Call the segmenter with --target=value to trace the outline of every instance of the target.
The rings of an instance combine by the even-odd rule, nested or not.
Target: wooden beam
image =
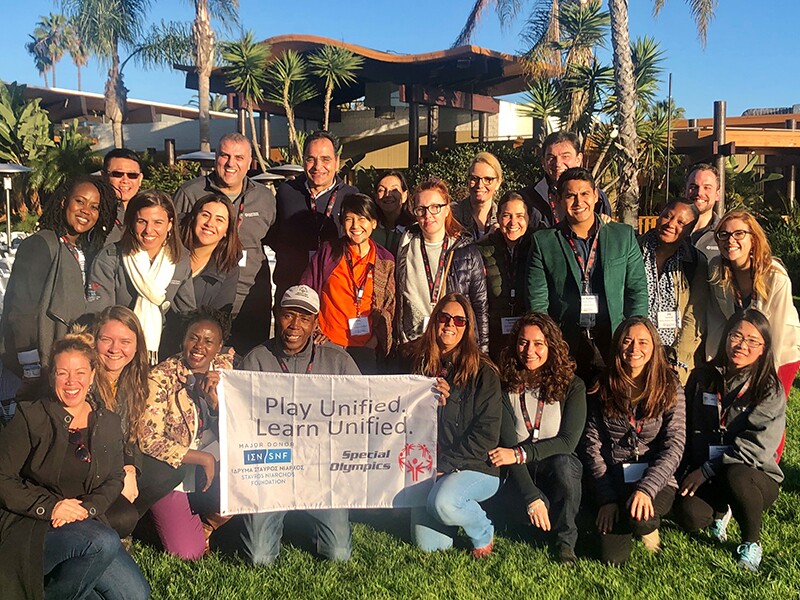
[[[400,102],[415,103],[422,105],[455,108],[483,113],[499,114],[499,102],[490,96],[415,84],[410,86],[400,86]]]

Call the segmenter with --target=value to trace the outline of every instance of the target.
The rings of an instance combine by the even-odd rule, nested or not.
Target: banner
[[[222,514],[236,514],[285,510],[339,508],[381,508],[423,506],[434,481],[437,437],[437,401],[433,392],[434,379],[418,376],[372,376],[304,375],[239,371],[221,371],[220,400],[220,477]]]

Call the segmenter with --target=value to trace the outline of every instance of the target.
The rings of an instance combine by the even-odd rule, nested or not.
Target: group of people
[[[660,520],[669,512],[688,531],[706,528],[722,542],[731,516],[741,527],[738,564],[755,571],[761,562],[760,519],[779,493],[787,395],[800,364],[800,327],[787,274],[754,216],[739,210],[716,217],[720,177],[710,164],[694,165],[687,178],[685,197],[669,201],[650,230],[637,239],[632,227],[612,221],[608,199],[585,168],[578,138],[569,132],[552,133],[543,143],[543,180],[498,198],[503,166],[490,152],[476,154],[466,175],[469,196],[456,203],[442,179],[426,179],[410,190],[401,171],[386,172],[367,196],[339,178],[339,142],[328,132],[315,132],[304,140],[304,174],[279,186],[276,193],[246,176],[252,160],[249,140],[236,133],[221,137],[213,172],[183,184],[172,198],[160,190],[141,190],[141,161],[130,149],[112,150],[105,158],[102,177],[82,177],[66,185],[45,204],[38,231],[19,245],[0,321],[3,368],[20,377],[16,415],[0,432],[0,572],[16,597],[147,598],[148,584],[119,541],[132,533],[157,539],[167,552],[194,561],[211,549],[259,564],[272,562],[279,554],[285,512],[219,516],[218,386],[220,369],[345,375],[411,373],[436,378],[431,394],[439,404],[436,479],[425,506],[411,511],[411,537],[426,552],[448,548],[461,526],[478,558],[491,554],[496,527],[511,514],[552,537],[557,560],[575,563],[579,508],[594,510],[603,561],[618,565],[628,559],[634,534],[651,550],[658,551]],[[347,510],[307,511],[319,554],[343,561],[352,553]],[[276,251],[276,271],[271,274],[264,244]]]

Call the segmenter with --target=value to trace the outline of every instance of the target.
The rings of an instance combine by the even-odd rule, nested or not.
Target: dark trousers
[[[552,530],[555,534],[558,543],[574,549],[577,542],[578,534],[576,523],[576,517],[581,503],[581,490],[582,464],[575,455],[558,454],[527,465],[529,472],[534,483],[545,495],[544,501],[548,509]]]
[[[677,522],[688,531],[695,531],[709,526],[715,518],[720,518],[730,505],[733,516],[740,525],[743,542],[759,542],[763,512],[776,501],[779,491],[779,484],[762,471],[742,464],[724,465],[721,473],[701,486],[693,497],[687,496],[677,498],[674,510]]]
[[[576,375],[584,381],[588,388],[592,383],[605,369],[609,359],[612,334],[609,324],[598,324],[591,330],[581,330],[574,338],[567,340],[570,347],[571,353],[576,362]]]
[[[124,496],[120,495],[110,506],[105,513],[105,517],[109,524],[118,534],[120,538],[124,538],[130,535],[137,525],[139,518],[139,514],[135,506],[130,502]]]
[[[630,516],[630,510],[626,504],[628,500],[635,490],[633,486],[627,486],[618,505],[618,519],[611,532],[600,536],[601,542],[601,557],[604,562],[611,564],[623,564],[629,559],[632,548],[632,535],[641,536],[648,535],[660,527],[661,519],[671,509],[675,496],[675,489],[667,486],[659,492],[653,500],[654,516],[650,519],[638,521]]]

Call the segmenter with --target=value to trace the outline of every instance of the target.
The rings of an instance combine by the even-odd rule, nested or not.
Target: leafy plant
[[[79,133],[77,119],[61,130],[57,143],[47,149],[41,157],[34,162],[34,170],[31,174],[29,183],[31,187],[38,188],[40,192],[51,193],[63,183],[76,177],[89,174],[100,168],[101,162],[99,156],[92,148],[93,140]]]
[[[177,161],[175,165],[171,166],[164,164],[154,164],[150,166],[144,179],[142,185],[142,189],[155,188],[163,191],[171,196],[185,182],[198,176],[199,174],[199,163],[187,161]]]
[[[344,48],[326,45],[308,56],[312,74],[322,79],[325,91],[324,104],[324,113],[322,130],[329,131],[329,123],[330,105],[334,89],[340,88],[356,81],[356,74],[363,64],[363,58]]]

